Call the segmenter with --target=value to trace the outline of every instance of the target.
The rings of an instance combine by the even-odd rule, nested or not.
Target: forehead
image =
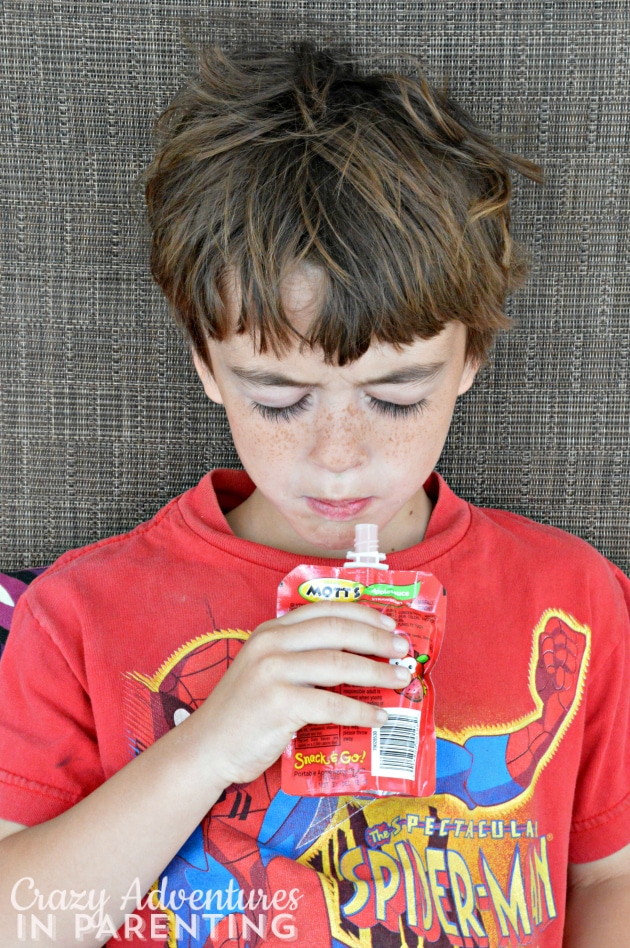
[[[466,330],[462,323],[454,320],[447,323],[442,331],[428,339],[416,339],[412,344],[396,346],[375,340],[360,358],[342,367],[328,362],[320,349],[302,343],[298,338],[280,355],[268,348],[264,353],[260,351],[253,336],[248,333],[232,333],[221,342],[209,340],[209,347],[213,359],[219,358],[228,364],[269,371],[277,367],[308,370],[316,367],[326,375],[356,377],[381,375],[402,367],[426,364],[447,363],[464,357],[466,345]],[[301,336],[307,335],[313,321],[320,313],[327,278],[321,268],[302,263],[287,275],[281,283],[281,298],[286,316]],[[241,302],[238,283],[232,278],[225,283],[224,299],[232,322],[236,324]]]
[[[240,370],[243,378],[249,373],[253,382],[258,374],[262,384],[272,384],[275,377],[286,377],[302,384],[318,385],[345,381],[357,385],[380,380],[386,381],[387,376],[397,374],[391,381],[410,382],[433,378],[442,369],[450,365],[463,366],[465,360],[466,330],[461,323],[453,321],[447,324],[442,332],[426,340],[419,339],[408,345],[399,347],[375,341],[359,359],[341,366],[326,361],[324,354],[320,349],[300,345],[298,340],[283,354],[277,355],[271,351],[260,352],[250,334],[233,334],[222,342],[208,341],[210,356],[216,370],[220,367],[238,375]]]
[[[326,274],[321,268],[305,262],[301,262],[292,267],[280,281],[280,294],[283,308],[289,321],[301,334],[306,335],[314,319],[320,314],[324,300],[328,279]],[[237,326],[242,300],[241,287],[238,274],[229,267],[224,273],[221,283],[221,295],[225,304],[230,323]]]
[[[327,281],[325,273],[320,268],[307,264],[302,264],[287,275],[281,283],[281,295],[284,308],[287,315],[291,322],[299,332],[306,334],[314,318],[318,317],[322,304]]]

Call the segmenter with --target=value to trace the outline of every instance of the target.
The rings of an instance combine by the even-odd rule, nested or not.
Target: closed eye
[[[270,406],[259,403],[253,402],[251,407],[267,420],[278,421],[288,421],[296,417],[309,407],[310,394],[306,394],[292,405],[281,407]],[[380,400],[370,396],[366,396],[369,405],[372,410],[391,417],[410,417],[421,413],[426,408],[426,399],[422,399],[414,403],[408,404],[401,404]]]
[[[275,421],[287,421],[295,417],[305,410],[310,396],[307,394],[294,404],[284,407],[275,407],[269,406],[255,402],[252,403],[252,408],[258,412],[264,419]]]
[[[407,417],[419,414],[426,408],[426,399],[422,399],[416,402],[409,404],[400,404],[376,399],[371,396],[367,396],[370,406],[375,410],[383,414],[396,417]]]

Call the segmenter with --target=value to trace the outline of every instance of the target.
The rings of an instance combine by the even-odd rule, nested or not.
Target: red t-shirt
[[[432,571],[448,591],[446,635],[435,673],[439,784],[433,798],[385,797],[299,798],[280,792],[278,764],[248,786],[230,787],[160,877],[158,891],[169,921],[173,946],[282,944],[290,940],[323,948],[432,944],[561,947],[568,863],[600,859],[630,843],[630,582],[582,540],[505,512],[475,508],[455,496],[437,474],[425,486],[435,504],[425,538],[418,545],[388,556],[389,568]],[[134,531],[64,555],[21,597],[0,669],[0,817],[29,825],[48,820],[75,804],[201,703],[256,625],[274,616],[277,584],[303,558],[234,537],[223,515],[254,490],[245,472],[215,471]],[[131,925],[151,945],[148,913],[140,913]]]

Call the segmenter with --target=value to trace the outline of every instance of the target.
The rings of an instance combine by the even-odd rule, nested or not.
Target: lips
[[[373,497],[348,499],[342,500],[327,500],[310,497],[306,497],[306,502],[313,511],[323,516],[327,519],[341,521],[356,518],[370,503]]]

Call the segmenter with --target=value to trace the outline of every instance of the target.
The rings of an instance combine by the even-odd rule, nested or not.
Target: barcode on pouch
[[[395,708],[386,708],[390,719],[383,726],[372,730],[372,754],[371,773],[375,776],[387,776],[413,779],[415,775],[419,738],[420,711]]]

